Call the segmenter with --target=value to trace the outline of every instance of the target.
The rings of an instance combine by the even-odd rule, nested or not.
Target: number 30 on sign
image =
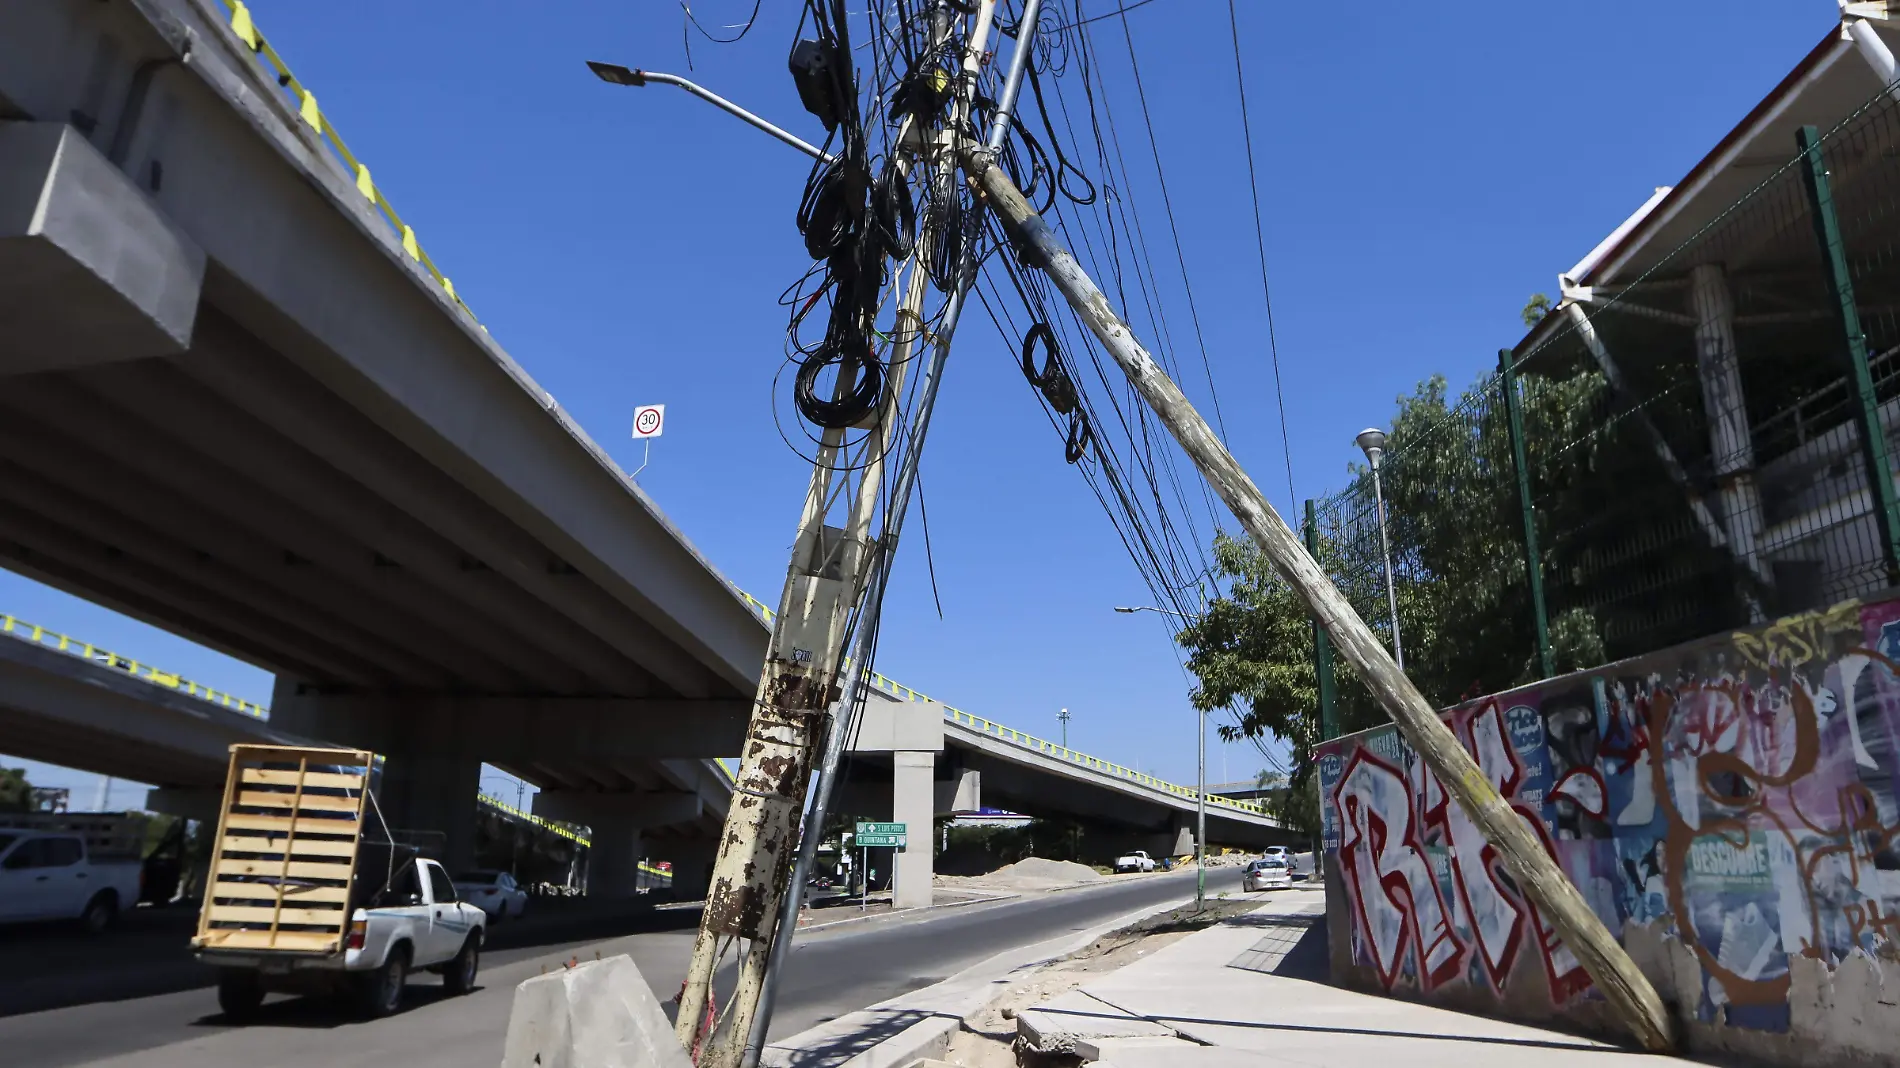
[[[649,439],[662,436],[664,424],[664,416],[665,404],[638,406],[634,412],[632,437],[636,439]]]

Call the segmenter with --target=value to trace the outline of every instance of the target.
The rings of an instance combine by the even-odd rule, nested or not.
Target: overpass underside
[[[387,754],[392,819],[470,829],[480,762],[493,763],[616,817],[635,810],[676,816],[681,795],[698,799],[704,759],[737,753],[766,638],[759,620],[593,441],[493,340],[363,190],[368,177],[349,171],[230,28],[222,5],[191,0],[53,0],[9,8],[0,47],[0,565],[276,672],[272,727]],[[724,811],[644,826],[653,835],[683,826],[704,837]],[[469,835],[451,834],[452,861]]]

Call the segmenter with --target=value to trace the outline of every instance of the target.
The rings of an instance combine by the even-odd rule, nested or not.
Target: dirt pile
[[[979,876],[936,876],[938,886],[1018,891],[1041,890],[1103,880],[1107,877],[1089,866],[1073,862],[1033,858],[1028,858]]]

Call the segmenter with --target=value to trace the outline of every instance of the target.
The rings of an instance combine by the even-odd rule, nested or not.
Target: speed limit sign
[[[636,439],[649,439],[662,436],[664,424],[664,404],[639,406],[634,410],[632,437]]]

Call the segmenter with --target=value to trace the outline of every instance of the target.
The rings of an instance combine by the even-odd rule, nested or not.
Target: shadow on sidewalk
[[[914,1025],[942,1014],[915,1010],[880,1010],[872,1009],[851,1015],[871,1018],[864,1026],[855,1026],[847,1033],[839,1035],[835,1040],[797,1049],[769,1044],[762,1062],[773,1068],[835,1068]]]

